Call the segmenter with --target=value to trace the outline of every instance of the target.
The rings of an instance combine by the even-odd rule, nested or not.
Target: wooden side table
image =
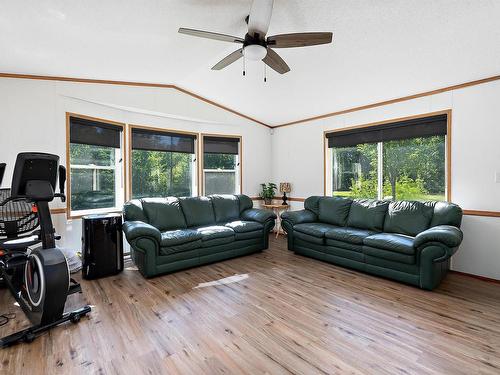
[[[268,209],[272,210],[277,216],[276,225],[276,237],[277,239],[280,233],[285,234],[284,230],[282,228],[281,223],[281,219],[280,214],[285,211],[289,210],[289,205],[275,204],[263,204],[262,207]]]

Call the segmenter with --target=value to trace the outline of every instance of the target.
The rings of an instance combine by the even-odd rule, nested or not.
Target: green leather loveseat
[[[449,268],[450,258],[457,250],[464,236],[459,228],[462,220],[462,209],[458,206],[448,202],[384,201],[313,196],[306,199],[303,211],[287,211],[281,215],[283,228],[287,232],[288,248],[299,254],[396,280],[430,290],[438,286]]]
[[[130,201],[125,204],[123,212],[124,220],[123,230],[132,250],[132,257],[140,272],[146,277],[150,277],[187,268],[256,252],[268,248],[268,235],[275,224],[276,215],[270,211],[252,208],[254,202],[246,195],[213,195],[206,197],[186,197],[148,198]]]

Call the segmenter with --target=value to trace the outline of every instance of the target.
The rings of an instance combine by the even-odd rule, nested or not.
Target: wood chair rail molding
[[[206,98],[193,92],[172,84],[151,83],[143,82],[108,80],[58,76],[50,76],[26,74],[4,73],[0,73],[0,78],[30,79],[37,80],[45,80],[71,82],[133,86],[152,87],[173,89],[186,94],[192,97],[259,124],[271,129],[306,123],[317,120],[327,118],[387,105],[442,93],[450,91],[500,80],[500,75],[493,76],[454,85],[397,98],[381,101],[328,113],[297,120],[277,125],[271,125]]]

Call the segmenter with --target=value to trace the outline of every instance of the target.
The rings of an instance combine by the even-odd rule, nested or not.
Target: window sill
[[[70,219],[79,219],[87,215],[101,214],[118,213],[122,213],[122,209],[115,207],[111,208],[93,209],[88,210],[70,211],[68,210],[69,213],[67,218]]]

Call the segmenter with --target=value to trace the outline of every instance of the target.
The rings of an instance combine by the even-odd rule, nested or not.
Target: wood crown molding
[[[273,127],[261,121],[218,103],[181,87],[171,84],[149,83],[145,82],[123,81],[111,80],[93,79],[72,77],[36,75],[26,74],[0,73],[0,78],[28,79],[37,80],[72,82],[82,83],[116,85],[143,87],[148,87],[172,89],[176,90],[206,103],[224,110],[268,128],[272,128]]]
[[[396,103],[450,91],[500,80],[500,75],[497,75],[463,83],[432,90],[397,98],[355,107],[297,120],[277,125],[271,125],[218,103],[188,90],[172,84],[167,84],[140,82],[111,80],[93,79],[72,77],[56,76],[33,75],[29,74],[0,73],[0,78],[9,78],[73,82],[117,85],[147,87],[166,88],[176,90],[204,102],[271,129],[284,127],[313,121],[321,119],[364,110]]]

